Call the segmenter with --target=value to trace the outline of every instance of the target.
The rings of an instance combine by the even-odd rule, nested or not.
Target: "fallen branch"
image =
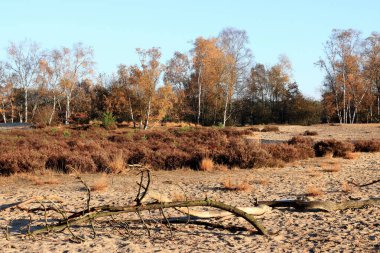
[[[139,206],[109,206],[109,205],[91,208],[90,211],[84,210],[78,212],[72,215],[66,219],[59,221],[57,224],[49,226],[49,232],[50,231],[55,232],[62,231],[71,226],[75,225],[97,218],[112,216],[125,213],[135,213],[143,211],[157,210],[170,208],[185,207],[191,207],[204,206],[217,208],[231,213],[238,217],[243,218],[256,228],[261,235],[268,235],[268,232],[264,226],[254,218],[254,216],[243,211],[237,208],[224,203],[208,199],[203,200],[183,201],[174,202],[162,203],[152,203]],[[30,235],[35,235],[47,232],[48,229],[44,227],[44,228],[33,231]]]
[[[356,183],[352,181],[353,182],[348,182],[351,184],[355,186],[360,188],[361,187],[366,187],[380,182],[380,179],[376,179],[378,180],[375,180],[371,182],[365,184],[361,184],[361,185]]]
[[[341,202],[325,201],[315,201],[293,200],[267,201],[259,201],[258,204],[267,205],[274,208],[279,207],[291,207],[297,210],[306,211],[328,211],[326,212],[341,210],[356,208],[361,208],[365,207],[370,206],[380,205],[380,198],[374,198],[366,200],[353,200]]]

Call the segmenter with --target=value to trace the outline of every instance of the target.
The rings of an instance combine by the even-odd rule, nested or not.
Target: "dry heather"
[[[317,136],[318,134],[316,131],[312,131],[306,130],[303,135],[306,136]]]
[[[260,131],[263,132],[279,132],[279,128],[278,126],[268,125],[267,126],[263,126],[265,127]]]
[[[260,144],[249,140],[244,136],[254,134],[255,129],[244,129],[228,128],[222,129],[190,126],[171,128],[166,128],[144,131],[127,128],[110,131],[97,127],[92,126],[85,130],[79,127],[73,128],[52,128],[29,130],[14,130],[0,131],[0,148],[2,152],[0,159],[0,174],[5,175],[25,172],[50,170],[65,173],[71,173],[73,168],[80,172],[95,172],[118,173],[122,172],[128,164],[138,164],[149,165],[153,168],[169,170],[184,168],[207,170],[211,168],[223,170],[234,167],[245,168],[270,167],[280,167],[287,163],[316,156],[327,156],[355,158],[351,153],[356,151],[373,152],[380,151],[380,140],[349,142],[330,140],[319,141],[315,143],[310,137],[297,136],[286,142],[274,144]]]

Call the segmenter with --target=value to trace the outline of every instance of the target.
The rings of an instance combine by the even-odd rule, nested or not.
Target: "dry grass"
[[[343,192],[346,193],[350,193],[354,190],[353,189],[352,185],[345,181],[343,183],[342,181],[341,187]]]
[[[213,171],[214,169],[214,163],[212,159],[208,158],[203,158],[200,163],[199,169],[203,171]]]
[[[34,185],[49,185],[58,184],[60,183],[57,177],[51,173],[45,174],[47,175],[42,174],[36,175],[37,174],[23,173],[19,173],[14,176],[19,180],[25,180],[33,184]]]
[[[339,162],[333,161],[331,162],[325,162],[320,165],[320,168],[321,166],[323,172],[337,173],[338,172],[341,170],[341,164]]]
[[[311,168],[304,171],[311,177],[321,177],[322,175],[323,174],[319,171],[315,169],[311,169]]]
[[[123,153],[120,150],[117,154],[112,157],[110,162],[109,164],[109,168],[112,173],[120,173],[125,169],[126,165],[124,159]]]
[[[172,196],[172,200],[175,201],[185,201],[186,199],[186,197],[184,193],[180,192],[177,192],[177,191],[173,193]]]
[[[222,185],[225,190],[233,191],[237,191],[250,192],[252,191],[252,187],[247,181],[243,181],[235,180],[234,183],[231,179],[227,179],[222,182]]]
[[[214,165],[214,170],[219,171],[227,171],[230,169],[225,165],[221,164],[218,164]]]
[[[312,197],[324,195],[325,192],[321,188],[314,186],[308,186],[306,189],[305,195],[308,196],[312,196]]]
[[[359,153],[349,152],[348,153],[347,152],[343,158],[346,159],[353,160],[359,158],[360,154],[359,156]]]
[[[108,180],[105,174],[102,174],[98,179],[94,181],[94,182],[90,187],[91,191],[102,191],[107,189],[108,187]]]
[[[269,185],[270,181],[268,178],[259,178],[261,179],[257,179],[253,180],[253,183],[261,185]]]

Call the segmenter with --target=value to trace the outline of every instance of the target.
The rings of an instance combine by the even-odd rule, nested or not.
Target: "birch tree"
[[[24,91],[24,121],[28,123],[28,93],[30,88],[36,84],[36,80],[40,70],[39,65],[42,55],[42,53],[37,43],[25,40],[25,41],[19,43],[11,42],[7,49],[8,57],[8,61],[6,64],[6,68],[12,72],[16,81],[16,85]],[[22,121],[22,118],[19,119]]]
[[[63,58],[63,77],[60,81],[60,85],[62,89],[65,96],[66,101],[65,118],[65,124],[69,124],[70,115],[71,115],[70,103],[72,99],[73,92],[76,86],[80,81],[85,79],[93,74],[93,68],[94,64],[93,57],[93,49],[89,47],[84,47],[83,44],[79,43],[74,45],[72,49],[67,48],[65,47],[61,49],[61,53]]]

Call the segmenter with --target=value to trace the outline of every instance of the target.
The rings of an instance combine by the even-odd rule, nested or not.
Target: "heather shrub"
[[[263,126],[265,127],[260,131],[263,132],[277,132],[279,131],[279,127],[278,126],[268,125],[267,126]]]
[[[315,136],[319,134],[315,131],[311,131],[307,130],[302,134],[305,136]]]
[[[105,172],[118,173],[128,164],[135,164],[150,165],[156,169],[165,169],[170,170],[185,167],[199,170],[202,166],[202,161],[206,157],[213,161],[214,167],[222,166],[226,168],[238,167],[243,168],[250,168],[266,166],[281,166],[285,163],[307,158],[315,155],[322,156],[329,152],[335,156],[350,157],[355,145],[355,151],[363,151],[370,152],[378,150],[379,141],[360,141],[351,143],[328,140],[315,143],[310,137],[296,136],[287,142],[278,144],[260,144],[249,141],[244,137],[247,131],[231,128],[216,128],[192,127],[191,129],[184,131],[173,128],[163,130],[159,129],[146,131],[125,129],[113,133],[102,128],[91,128],[86,131],[63,128],[50,129],[26,131],[19,130],[0,132],[0,147],[2,151],[0,158],[0,174],[10,174],[18,172],[48,169],[67,173],[73,169],[84,172]]]
[[[334,140],[335,139],[332,139],[328,140],[323,140],[318,142],[314,144],[315,155],[318,157],[326,156],[328,154],[332,154],[333,157],[346,157],[348,153],[352,152],[354,150],[354,146],[352,143]]]
[[[261,130],[257,127],[250,127],[246,129],[250,131],[253,132],[260,132]]]
[[[353,142],[355,152],[379,152],[380,150],[380,140],[359,140]]]

